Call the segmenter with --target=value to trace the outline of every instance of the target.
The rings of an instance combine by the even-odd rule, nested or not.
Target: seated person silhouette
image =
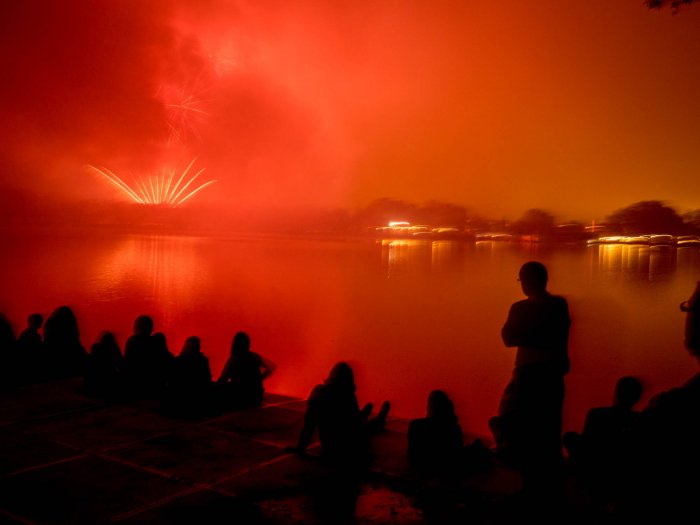
[[[92,345],[91,350],[88,356],[84,381],[84,389],[90,394],[111,397],[118,395],[120,391],[124,361],[119,347],[112,332],[103,332],[97,342]]]
[[[254,352],[250,351],[250,338],[246,332],[237,332],[233,339],[229,356],[217,381],[220,393],[222,405],[226,408],[245,408],[258,406],[262,403],[264,393],[263,380],[273,373],[276,368],[275,364]]]
[[[167,411],[177,414],[186,415],[196,415],[206,411],[211,400],[211,373],[208,359],[201,351],[200,339],[194,335],[187,338],[181,352],[172,362],[168,375],[166,390],[163,402],[163,408]]]
[[[569,455],[571,466],[585,486],[597,496],[606,499],[614,498],[617,492],[630,484],[626,478],[633,472],[634,455],[637,445],[637,438],[640,428],[641,413],[633,409],[639,401],[643,391],[642,383],[635,377],[626,376],[617,380],[612,406],[593,408],[588,412],[582,434],[567,432],[564,436],[563,443]]]
[[[652,398],[642,413],[643,428],[639,435],[643,442],[639,459],[645,468],[640,477],[642,500],[645,505],[654,505],[657,512],[662,513],[674,508],[677,517],[689,510],[695,513],[697,494],[700,490],[700,380],[700,373],[696,373],[683,385],[661,393]],[[685,335],[685,346],[690,355],[700,362],[700,281],[691,299],[681,304],[681,311],[686,312]]]
[[[410,421],[408,432],[408,448],[407,453],[409,461],[412,467],[421,471],[436,472],[444,472],[456,468],[462,459],[463,437],[462,430],[454,410],[454,405],[447,395],[441,390],[434,390],[428,396],[426,417]]]
[[[27,321],[27,326],[21,333],[17,341],[18,351],[29,354],[36,355],[41,354],[43,341],[39,331],[43,323],[43,315],[35,313],[28,316]]]
[[[153,320],[149,316],[141,315],[134,321],[133,333],[126,341],[124,356],[124,364],[127,386],[133,396],[153,399],[160,397],[165,383],[165,379],[173,357],[167,348],[164,334],[152,334],[153,328]]]
[[[20,379],[25,382],[32,382],[42,375],[43,357],[43,340],[39,330],[43,324],[43,316],[38,313],[33,313],[27,317],[27,326],[21,333],[17,341],[17,360],[19,369]]]
[[[0,390],[9,387],[15,386],[16,382],[16,375],[15,371],[16,367],[16,340],[13,328],[5,314],[0,313]]]
[[[360,410],[355,391],[354,372],[346,362],[338,362],[331,370],[324,383],[315,386],[309,396],[302,429],[296,446],[286,449],[289,452],[304,453],[309,445],[315,431],[317,431],[321,446],[322,457],[332,465],[356,467],[364,465],[369,457],[369,437],[383,429],[390,406],[388,402],[384,401],[376,418],[370,419],[373,404],[367,404]]]
[[[61,306],[54,310],[44,324],[44,351],[47,376],[51,378],[57,378],[74,377],[83,375],[87,353],[81,343],[77,320],[73,311],[67,306]]]

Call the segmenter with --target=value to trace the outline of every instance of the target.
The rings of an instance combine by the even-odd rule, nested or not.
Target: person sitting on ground
[[[456,467],[460,462],[463,444],[463,433],[454,409],[454,405],[446,393],[440,390],[433,390],[428,397],[426,418],[410,420],[408,434],[408,446],[407,455],[412,467],[420,470],[442,472]]]
[[[624,376],[617,381],[612,406],[593,408],[588,412],[582,434],[568,432],[564,435],[563,443],[569,455],[569,460],[572,468],[586,487],[595,492],[597,496],[609,499],[615,496],[614,492],[628,485],[625,479],[633,468],[633,454],[637,446],[636,440],[640,427],[641,413],[633,409],[639,401],[643,391],[642,383],[634,376]]]
[[[164,402],[164,409],[171,412],[184,415],[192,415],[201,413],[209,404],[211,391],[212,379],[208,358],[202,353],[200,339],[194,335],[187,338],[181,352],[173,361],[169,371]]]
[[[124,356],[124,363],[127,385],[133,395],[137,397],[156,398],[160,396],[165,383],[166,375],[173,357],[167,348],[164,335],[152,334],[154,324],[152,318],[142,314],[134,321],[133,333],[126,341]]]
[[[360,411],[356,393],[353,370],[346,362],[339,362],[333,367],[324,383],[315,386],[308,399],[304,419],[304,423],[296,446],[287,448],[288,452],[304,453],[309,445],[316,429],[321,445],[322,457],[332,464],[358,467],[368,460],[369,436],[383,430],[390,407],[387,401],[383,402],[377,417],[370,419],[373,406],[370,402]]]
[[[115,397],[119,392],[124,364],[122,355],[113,333],[107,331],[102,333],[98,341],[92,347],[87,359],[86,371],[84,379],[84,388],[88,393],[100,396]]]
[[[46,371],[49,378],[59,378],[74,377],[83,375],[87,353],[80,341],[78,325],[74,312],[67,306],[61,306],[52,312],[44,325],[44,346],[46,361]]]
[[[21,333],[17,341],[17,347],[19,352],[29,355],[37,355],[41,354],[43,341],[39,331],[43,323],[43,316],[38,313],[33,313],[27,317],[27,326]]]
[[[264,393],[263,380],[272,374],[276,368],[275,364],[256,353],[250,351],[250,338],[246,332],[236,332],[232,342],[230,356],[226,362],[217,382],[222,393],[222,402],[225,407],[231,407],[244,408],[258,406],[262,403]]]
[[[43,357],[43,340],[39,330],[43,324],[43,316],[38,313],[33,313],[27,317],[27,326],[21,333],[17,340],[17,361],[19,370],[20,380],[24,382],[33,382],[37,377],[42,375]]]
[[[16,362],[16,339],[11,325],[5,314],[0,313],[0,390],[8,387],[15,386],[16,382],[15,374]]]
[[[642,503],[665,517],[673,508],[676,519],[686,512],[695,512],[697,496],[700,486],[700,422],[700,373],[697,373],[681,386],[660,393],[653,397],[642,413],[642,430],[639,437],[643,441],[639,461],[643,469],[639,477],[640,499]],[[700,363],[700,281],[691,298],[681,304],[681,311],[686,314],[684,346],[689,354]]]
[[[172,364],[175,357],[169,349],[165,334],[161,332],[157,332],[152,335],[153,355],[154,366],[153,379],[154,386],[157,392],[162,392],[166,385]]]

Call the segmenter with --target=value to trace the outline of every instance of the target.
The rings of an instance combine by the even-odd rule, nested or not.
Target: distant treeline
[[[439,227],[452,227],[462,231],[477,233],[488,231],[500,232],[523,235],[554,235],[562,231],[571,233],[584,232],[594,224],[575,222],[560,223],[552,213],[541,209],[528,209],[519,219],[512,221],[491,219],[471,212],[466,208],[455,204],[433,201],[421,205],[393,199],[384,198],[376,200],[356,214],[352,223],[367,228],[384,225],[393,220],[403,220],[416,224],[423,224]],[[700,235],[700,209],[681,215],[671,207],[659,201],[641,201],[617,210],[595,224],[595,230],[627,235],[644,234]]]
[[[498,232],[511,234],[547,236],[564,233],[568,235],[584,234],[592,222],[561,221],[546,209],[528,209],[516,220],[489,218],[458,204],[435,200],[417,203],[392,198],[379,198],[360,208],[291,206],[246,207],[245,198],[228,207],[215,207],[195,202],[176,208],[145,206],[132,203],[107,201],[59,202],[17,190],[0,192],[0,227],[13,228],[25,226],[59,228],[91,227],[127,231],[156,231],[180,233],[232,232],[349,235],[363,235],[392,221],[403,221],[435,228],[453,228],[466,233]],[[596,221],[596,230],[608,234],[634,235],[647,234],[700,235],[700,209],[681,214],[661,201],[652,200],[633,203]]]

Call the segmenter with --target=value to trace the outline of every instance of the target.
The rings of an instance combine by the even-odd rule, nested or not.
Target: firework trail
[[[175,207],[179,206],[209,185],[213,184],[217,180],[210,180],[188,191],[192,184],[205,169],[204,167],[198,171],[185,182],[196,159],[196,156],[182,173],[173,185],[173,181],[176,177],[175,169],[164,169],[154,175],[149,176],[144,180],[141,176],[129,183],[108,169],[103,167],[102,168],[91,165],[86,166],[86,170],[99,174],[131,198],[134,202],[144,205]]]
[[[198,96],[201,90],[188,89],[184,87],[177,87],[165,85],[159,89],[157,96],[161,101],[165,110],[167,125],[169,130],[168,147],[184,142],[189,138],[201,139],[198,129],[210,114],[204,108],[207,101]]]

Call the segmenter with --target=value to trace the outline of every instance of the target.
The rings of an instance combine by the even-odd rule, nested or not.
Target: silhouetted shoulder
[[[324,397],[327,393],[328,389],[326,385],[322,384],[317,384],[311,391],[308,398],[309,401],[317,400]]]
[[[653,411],[680,408],[684,408],[684,406],[692,403],[696,404],[700,403],[700,374],[697,374],[683,385],[658,394],[651,399],[645,412]]]
[[[255,352],[250,352],[250,355],[252,359],[253,360],[261,366],[263,365],[264,361],[261,355]]]

